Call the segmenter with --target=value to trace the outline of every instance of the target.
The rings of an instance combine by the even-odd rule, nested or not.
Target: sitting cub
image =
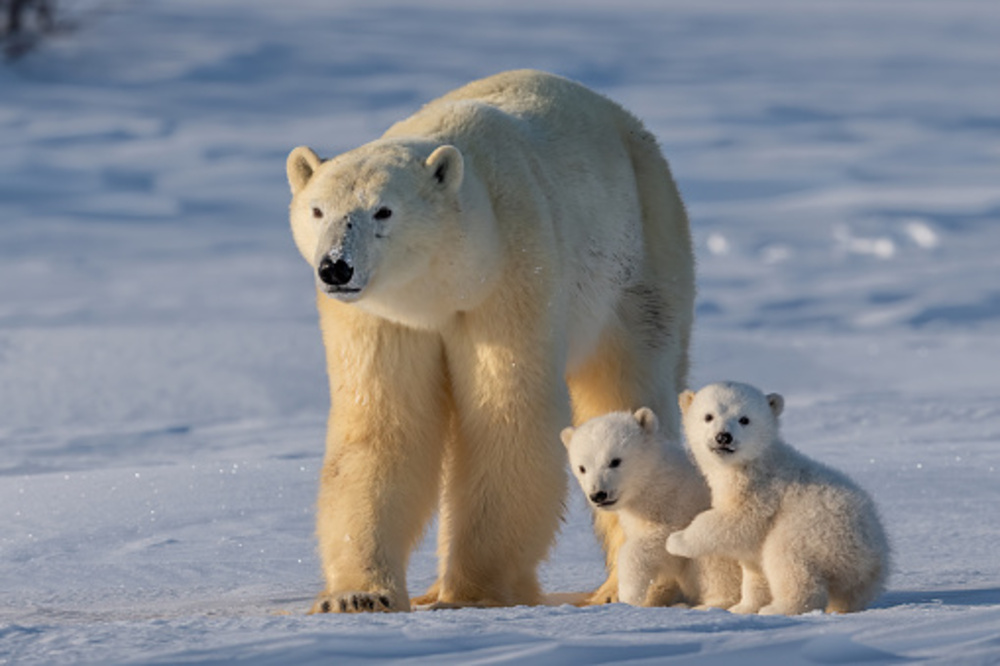
[[[674,556],[664,550],[664,541],[669,534],[686,526],[693,517],[710,505],[709,489],[684,450],[678,445],[658,437],[658,418],[646,407],[632,414],[618,411],[593,419],[578,428],[566,428],[562,433],[572,469],[590,503],[599,510],[617,511],[625,539],[618,556],[619,600],[633,605],[660,606],[682,603],[726,608],[740,599],[740,569],[733,559],[712,557],[694,561],[685,556]]]
[[[712,508],[696,516],[688,527],[669,536],[665,546],[671,554],[687,557],[725,555],[737,558],[743,569],[742,600],[729,610],[740,613],[797,614],[823,608],[828,612],[860,611],[880,593],[888,571],[889,546],[873,502],[868,495],[843,474],[810,459],[787,445],[778,434],[778,419],[784,404],[780,394],[765,395],[753,387],[733,382],[708,385],[696,394],[686,390],[679,398],[688,443],[712,491]]]

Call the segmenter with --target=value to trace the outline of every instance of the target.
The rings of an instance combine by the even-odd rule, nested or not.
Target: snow
[[[77,26],[0,69],[0,664],[337,663],[607,663],[995,663],[1000,661],[1000,278],[995,257],[1000,240],[1000,7],[987,1],[688,1],[423,3],[220,0],[79,1],[60,5]],[[288,233],[284,159],[291,147],[306,143],[328,156],[369,140],[426,101],[472,78],[523,65],[569,75],[623,102],[660,138],[689,206],[700,265],[692,385],[737,378],[786,395],[785,435],[798,448],[851,474],[873,493],[896,549],[889,589],[869,610],[848,616],[752,617],[669,608],[543,606],[355,616],[305,616],[320,581],[311,525],[328,399],[310,275]],[[552,595],[591,589],[602,580],[601,558],[575,487],[569,514],[541,580]],[[432,533],[411,559],[409,586],[419,594],[435,577]]]

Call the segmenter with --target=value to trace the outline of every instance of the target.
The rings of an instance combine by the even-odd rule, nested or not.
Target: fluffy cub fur
[[[712,491],[712,508],[698,515],[686,529],[670,535],[666,544],[668,552],[680,556],[730,555],[739,561],[743,571],[742,600],[729,610],[740,613],[797,614],[819,609],[829,612],[861,611],[881,592],[888,570],[889,545],[873,502],[867,494],[843,474],[804,456],[780,439],[777,420],[783,409],[783,398],[777,394],[766,395],[746,384],[722,383],[707,386],[697,393],[686,391],[679,398],[687,440]]]
[[[568,452],[573,472],[591,504],[599,511],[617,512],[625,537],[618,559],[619,600],[633,605],[658,606],[681,603],[728,607],[739,599],[740,573],[737,564],[731,559],[709,557],[695,560],[666,553],[663,544],[669,534],[687,525],[694,516],[709,506],[710,496],[707,487],[683,449],[659,434],[657,417],[649,408],[643,408],[633,413],[615,412],[590,420],[577,429],[567,427],[561,434]]]

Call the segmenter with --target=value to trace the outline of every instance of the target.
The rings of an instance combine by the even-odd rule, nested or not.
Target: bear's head
[[[659,454],[660,445],[657,440],[658,420],[651,410],[644,407],[631,414],[627,412],[613,412],[590,420],[577,428],[568,427],[562,431],[561,438],[567,450],[572,471],[591,504],[603,510],[616,510],[627,507],[642,495],[645,472],[656,467],[655,459]]]
[[[462,264],[463,240],[471,234],[461,195],[465,172],[464,156],[456,147],[420,140],[412,141],[381,139],[323,162],[309,147],[297,147],[287,158],[287,174],[292,193],[290,216],[296,246],[314,270],[318,289],[334,299],[399,313],[410,307],[431,311],[434,298],[462,290],[448,280],[467,280],[467,276],[455,276],[455,266]]]
[[[740,465],[758,458],[778,438],[778,418],[785,404],[781,395],[774,393],[766,395],[752,386],[734,382],[710,384],[697,392],[685,391],[678,396],[684,427],[691,450],[701,465]]]

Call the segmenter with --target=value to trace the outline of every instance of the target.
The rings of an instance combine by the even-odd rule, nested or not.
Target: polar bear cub
[[[694,516],[710,506],[710,494],[706,484],[682,447],[658,435],[658,419],[650,409],[642,408],[634,413],[614,412],[590,420],[577,428],[565,428],[560,436],[568,452],[573,472],[590,503],[599,510],[617,512],[625,537],[618,559],[619,600],[633,605],[660,606],[682,603],[728,608],[740,598],[740,569],[733,559],[712,557],[697,561],[667,553],[663,544],[668,535],[686,526]]]
[[[881,592],[888,570],[889,545],[872,499],[845,475],[804,456],[784,442],[779,435],[778,418],[783,409],[784,399],[778,394],[765,395],[753,386],[729,382],[709,385],[698,392],[684,391],[679,399],[689,446],[712,491],[712,508],[698,515],[688,527],[669,536],[665,546],[670,553],[688,558],[720,553],[737,558],[743,569],[742,600],[729,610],[740,613],[797,614],[819,609],[829,612],[860,611]]]

